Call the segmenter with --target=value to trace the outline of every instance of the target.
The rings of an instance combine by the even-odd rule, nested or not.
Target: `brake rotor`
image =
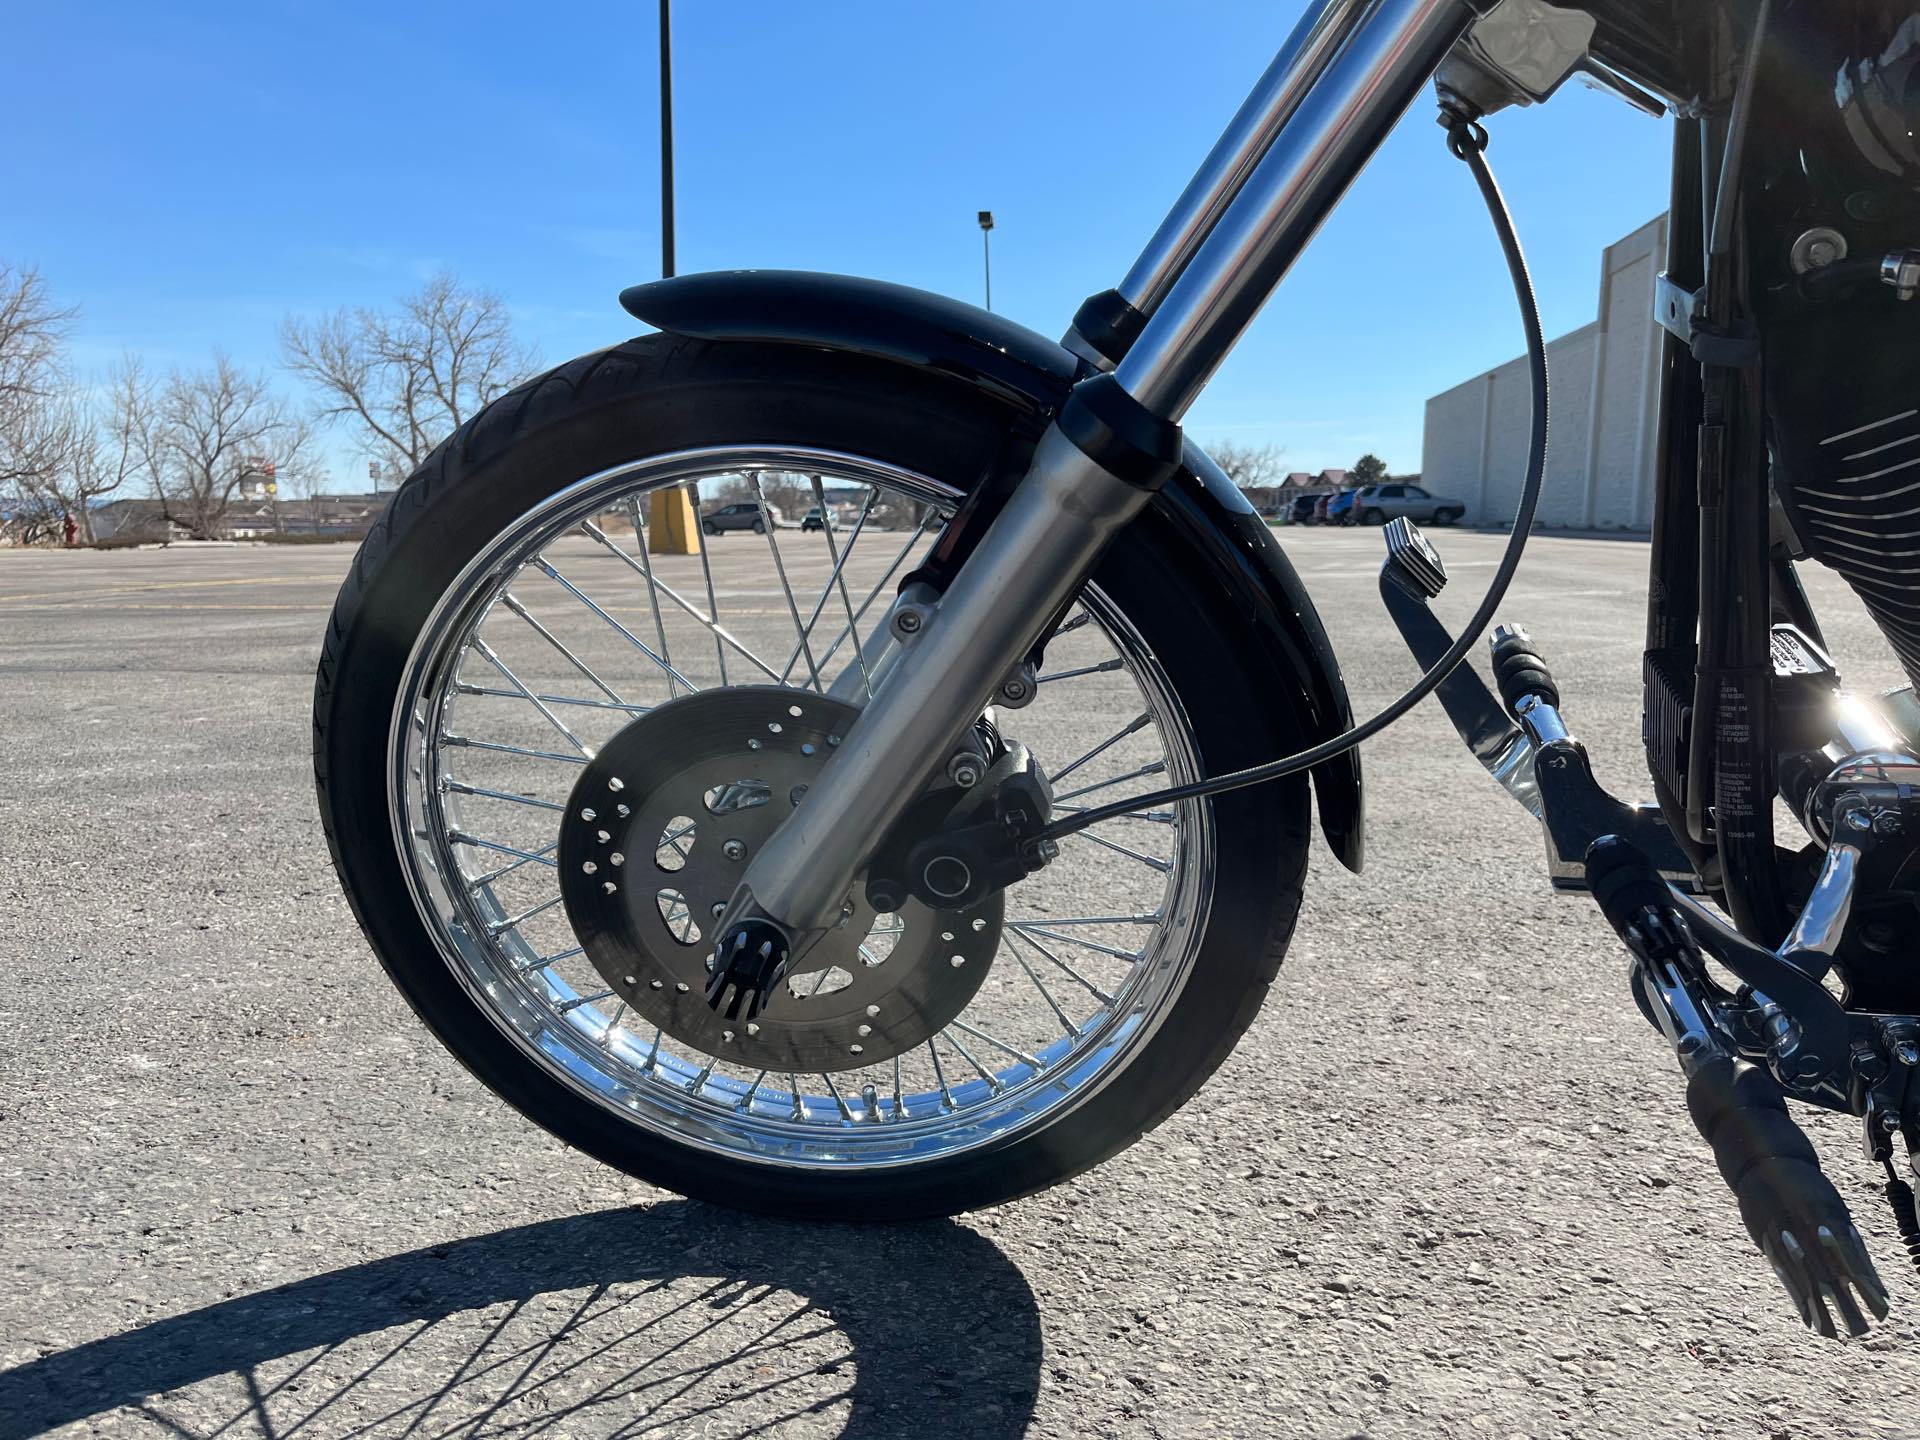
[[[720,917],[754,856],[792,812],[860,712],[855,707],[819,694],[774,687],[729,687],[671,700],[625,726],[583,770],[571,793],[559,835],[560,886],[569,920],[587,956],[618,998],[673,1039],[711,1056],[752,1068],[807,1073],[847,1071],[905,1055],[937,1034],[962,1012],[983,983],[999,942],[1003,908],[999,893],[965,910],[935,910],[909,898],[892,914],[878,916],[864,898],[864,877],[856,877],[837,926],[795,962],[753,1022],[723,1019],[704,1000]]]

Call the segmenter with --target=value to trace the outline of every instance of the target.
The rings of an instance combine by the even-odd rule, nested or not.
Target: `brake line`
[[[1111,818],[1272,781],[1307,770],[1344,754],[1392,725],[1433,692],[1464,659],[1491,623],[1516,573],[1530,534],[1544,478],[1548,432],[1548,381],[1545,345],[1535,292],[1509,209],[1483,154],[1489,140],[1483,126],[1448,105],[1442,109],[1449,151],[1468,166],[1482,195],[1506,259],[1525,330],[1532,402],[1528,466],[1507,546],[1482,602],[1456,641],[1410,689],[1367,721],[1304,751],[1253,767],[1084,810],[1049,824],[1030,843],[1056,840]]]

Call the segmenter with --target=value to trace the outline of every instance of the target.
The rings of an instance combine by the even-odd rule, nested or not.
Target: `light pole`
[[[663,279],[675,276],[675,240],[670,21],[670,0],[659,0],[660,63],[662,225],[662,267]]]
[[[990,239],[990,233],[994,227],[994,218],[991,211],[982,210],[978,212],[978,222],[983,235],[983,262],[985,289],[985,309],[992,311],[991,292]]]

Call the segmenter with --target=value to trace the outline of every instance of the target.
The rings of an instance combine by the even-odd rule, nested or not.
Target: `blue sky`
[[[622,338],[634,329],[614,300],[621,286],[658,274],[657,20],[651,0],[621,4],[115,3],[72,0],[20,8],[0,111],[10,138],[0,201],[0,256],[40,266],[60,297],[81,307],[76,358],[99,367],[131,349],[159,368],[204,362],[217,346],[248,366],[272,366],[281,317],[387,301],[439,266],[499,291],[549,364]],[[977,209],[992,208],[995,308],[1057,335],[1083,296],[1114,284],[1303,8],[1299,0],[902,3],[680,0],[674,12],[680,269],[780,266],[873,275],[979,301],[982,281]],[[1494,241],[1464,168],[1448,158],[1425,101],[1409,115],[1187,419],[1195,438],[1283,445],[1289,469],[1344,465],[1371,448],[1399,471],[1418,467],[1424,398],[1519,352],[1519,329]],[[1601,248],[1665,206],[1668,127],[1611,99],[1571,85],[1550,105],[1495,117],[1492,153],[1535,267],[1550,335],[1592,319]],[[335,444],[341,485],[357,482],[350,447]],[[1127,97],[1128,76],[1162,88]]]

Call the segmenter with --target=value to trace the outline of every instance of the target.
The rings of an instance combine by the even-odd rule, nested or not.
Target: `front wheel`
[[[1255,1014],[1291,937],[1309,838],[1305,778],[1107,822],[1065,842],[1058,860],[977,912],[876,914],[857,902],[825,959],[789,977],[755,1026],[723,1027],[697,994],[716,907],[853,721],[866,675],[862,645],[971,483],[1004,447],[1006,416],[987,398],[934,377],[861,359],[650,336],[567,365],[498,401],[451,438],[396,495],[355,562],[329,627],[315,695],[319,799],[335,864],[373,949],[422,1018],[483,1082],[557,1136],[649,1182],[708,1200],[794,1215],[885,1219],[956,1213],[1042,1188],[1107,1159],[1173,1112],[1222,1061]],[[1246,746],[1297,745],[1261,691],[1235,615],[1207,589],[1180,583],[1165,529],[1136,524],[1123,535],[1053,633],[1035,702],[998,718],[1001,732],[1032,747],[1066,811],[1246,762]],[[707,554],[640,553],[629,525],[656,489],[683,488],[698,509],[754,479],[804,488],[817,477],[856,505],[836,561],[773,541],[718,568]],[[618,949],[575,920],[603,890],[625,925]]]
[[[1378,509],[1368,509],[1362,518],[1365,524],[1378,526],[1385,523],[1384,513]]]

